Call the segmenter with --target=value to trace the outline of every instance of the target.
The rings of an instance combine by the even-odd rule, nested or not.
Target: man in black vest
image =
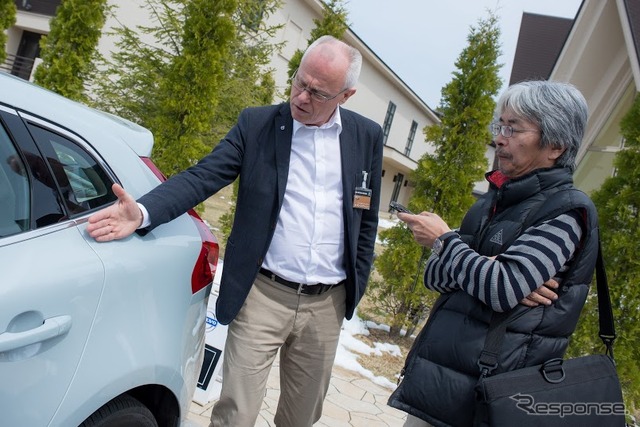
[[[584,303],[593,274],[598,245],[597,213],[591,200],[573,186],[572,175],[587,121],[587,104],[581,93],[570,84],[542,81],[530,81],[510,86],[498,101],[494,123],[489,126],[495,140],[499,168],[485,175],[491,188],[468,211],[458,232],[454,231],[435,213],[425,212],[418,215],[399,213],[397,217],[406,222],[418,244],[433,248],[425,272],[425,286],[441,293],[405,365],[404,379],[388,401],[390,405],[410,413],[405,426],[471,426],[474,419],[474,387],[480,375],[478,360],[493,312],[509,312],[509,327],[502,346],[496,373],[532,366],[563,355]]]

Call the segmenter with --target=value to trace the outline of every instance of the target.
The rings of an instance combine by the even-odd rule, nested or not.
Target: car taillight
[[[188,212],[196,224],[200,233],[202,240],[202,247],[192,274],[192,293],[195,293],[212,283],[216,272],[219,254],[219,246],[215,237],[211,232],[209,228],[193,209]]]
[[[193,270],[191,279],[192,293],[196,293],[207,286],[212,282],[216,272],[219,254],[219,246],[216,238],[211,232],[209,228],[196,212],[192,209],[187,212],[195,223],[199,232],[202,242],[201,250]],[[165,181],[166,177],[162,173],[148,157],[141,157],[141,159],[161,181]]]

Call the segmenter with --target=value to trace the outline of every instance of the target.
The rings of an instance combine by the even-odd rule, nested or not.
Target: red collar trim
[[[496,170],[489,175],[487,176],[487,180],[498,188],[501,188],[503,184],[510,180],[510,179],[501,172],[502,171]]]

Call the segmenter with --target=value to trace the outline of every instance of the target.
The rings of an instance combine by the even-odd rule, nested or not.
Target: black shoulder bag
[[[599,314],[599,335],[606,347],[605,354],[590,355],[566,360],[556,358],[539,365],[492,375],[492,371],[497,367],[501,345],[506,331],[506,319],[509,313],[493,313],[489,327],[489,331],[478,363],[481,369],[481,375],[476,390],[477,399],[474,425],[496,427],[561,426],[590,427],[625,426],[625,412],[621,389],[613,358],[613,343],[616,337],[607,280],[600,246],[596,266],[597,293]]]

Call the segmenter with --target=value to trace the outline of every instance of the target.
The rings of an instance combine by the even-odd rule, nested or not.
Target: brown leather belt
[[[322,283],[311,285],[289,281],[279,276],[264,268],[260,268],[259,272],[273,281],[295,290],[298,294],[313,295],[319,295],[324,293],[336,286],[344,284],[346,280],[344,280],[336,284],[320,284]]]

